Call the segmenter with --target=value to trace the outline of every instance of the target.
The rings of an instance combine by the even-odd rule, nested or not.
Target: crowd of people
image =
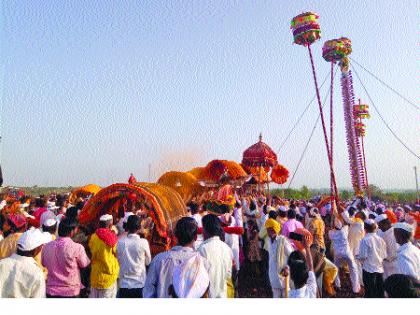
[[[194,198],[187,205],[188,214],[178,220],[173,230],[176,241],[170,249],[152,256],[150,244],[144,233],[146,217],[135,209],[118,216],[110,214],[101,215],[95,231],[88,232],[78,221],[78,215],[87,199],[79,199],[75,205],[69,204],[68,195],[55,195],[34,197],[22,196],[12,198],[6,195],[0,196],[0,297],[5,298],[143,298],[226,298],[241,297],[238,293],[241,279],[237,276],[244,265],[248,267],[247,277],[264,279],[274,298],[302,298],[335,297],[342,289],[343,275],[349,274],[352,296],[370,298],[398,297],[409,298],[420,297],[420,205],[388,205],[359,198],[340,204],[338,208],[331,201],[321,205],[318,200],[290,200],[253,193],[247,194],[235,193],[234,206],[221,207],[224,211],[218,214],[208,210],[208,199]]]

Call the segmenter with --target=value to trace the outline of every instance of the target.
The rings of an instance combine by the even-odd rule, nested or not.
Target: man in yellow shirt
[[[111,229],[113,223],[113,219],[112,215],[107,214],[100,217],[99,227],[89,240],[89,248],[92,256],[91,259],[91,273],[90,277],[91,287],[90,298],[115,298],[117,293],[117,280],[119,273],[119,265],[116,252],[116,247],[118,239],[116,234]]]
[[[309,216],[311,219],[308,228],[313,237],[313,243],[317,245],[320,249],[323,254],[325,251],[324,232],[325,234],[325,225],[321,217],[317,208],[311,208],[309,211]]]
[[[3,240],[0,243],[0,260],[8,257],[15,253],[17,248],[17,244],[18,240],[23,233],[26,229],[27,225],[26,218],[21,214],[10,214],[7,220],[7,224],[9,225],[11,233]]]

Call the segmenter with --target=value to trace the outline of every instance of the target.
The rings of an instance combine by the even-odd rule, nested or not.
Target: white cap
[[[49,218],[51,219],[47,219],[44,223],[43,226],[50,227],[54,226],[57,222],[57,220],[52,218]]]
[[[319,215],[319,211],[318,208],[312,207],[311,209],[310,207],[309,213],[310,215],[315,216]]]
[[[365,224],[370,225],[374,225],[375,223],[376,222],[372,219],[366,219],[364,222]]]
[[[113,219],[113,216],[109,214],[104,214],[106,215],[103,215],[100,217],[100,221],[105,221],[103,222],[109,221]]]
[[[42,232],[41,230],[37,229],[31,228],[21,235],[19,239],[17,244],[18,248],[19,249],[23,251],[30,251],[38,247],[51,241],[52,241],[52,236],[50,233],[46,232]]]
[[[127,223],[128,219],[131,215],[135,215],[134,214],[133,212],[126,212],[122,221],[123,223]]]
[[[20,204],[19,207],[20,208],[22,209],[27,207],[30,205],[26,203],[22,203],[24,204]]]
[[[284,206],[280,206],[278,209],[278,210],[283,212],[287,212],[287,208]]]
[[[386,214],[380,214],[382,215],[378,215],[375,219],[375,222],[378,223],[389,218],[388,217]]]
[[[173,274],[173,284],[176,295],[180,298],[201,298],[204,294],[209,286],[210,282],[208,272],[205,267],[203,258],[198,253],[175,267]]]
[[[414,227],[411,225],[407,223],[401,222],[399,222],[393,225],[394,229],[402,229],[410,233],[413,233],[414,231]]]

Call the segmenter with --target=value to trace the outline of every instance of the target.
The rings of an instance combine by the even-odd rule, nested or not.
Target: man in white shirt
[[[126,227],[128,234],[119,239],[117,246],[117,256],[120,266],[118,283],[119,285],[118,298],[141,298],[146,279],[146,266],[150,264],[151,258],[150,248],[147,240],[140,237],[138,234],[141,227],[141,219],[136,215],[130,215],[127,220]]]
[[[175,235],[178,245],[165,252],[159,254],[154,257],[151,263],[148,271],[145,285],[143,289],[143,298],[168,298],[172,296],[169,291],[169,287],[173,284],[173,276],[175,267],[181,264],[185,261],[196,255],[197,253],[194,249],[194,243],[197,238],[197,231],[198,229],[196,221],[190,217],[182,217],[177,223],[175,229]],[[203,262],[208,266],[207,261]]]
[[[375,221],[371,219],[368,219],[364,221],[366,234],[360,243],[359,254],[355,257],[362,263],[363,277],[363,281],[365,289],[365,298],[384,298],[383,277],[383,260],[387,257],[386,248],[386,244],[384,240],[376,234],[377,227]]]
[[[349,225],[343,225],[337,218],[334,223],[335,229],[329,230],[329,238],[331,239],[334,251],[334,264],[338,267],[340,266],[340,262],[344,261],[348,264],[350,273],[350,278],[352,286],[353,293],[358,294],[360,290],[360,280],[358,270],[353,254],[350,249],[348,239],[349,229]],[[335,284],[339,289],[341,285],[339,273],[335,279]]]
[[[375,220],[378,225],[379,229],[378,231],[378,235],[383,238],[386,244],[386,248],[387,256],[383,261],[384,273],[384,281],[391,275],[398,273],[397,268],[397,251],[399,247],[398,243],[396,241],[394,234],[394,229],[386,214],[382,214],[377,216]]]
[[[52,240],[51,234],[33,228],[23,233],[19,239],[17,245],[17,251],[9,257],[4,259],[0,260],[0,298],[44,298],[46,294],[46,289],[45,278],[42,270],[38,266],[34,258],[37,255],[41,252],[43,245]]]
[[[398,273],[410,276],[420,282],[420,249],[414,246],[411,241],[414,231],[414,227],[407,223],[396,223],[394,226],[394,230],[395,238],[397,242],[400,246],[397,252],[397,267]]]
[[[269,267],[268,274],[273,294],[273,298],[282,298],[286,297],[286,292],[288,289],[288,284],[286,280],[287,274],[287,262],[289,255],[293,252],[293,248],[287,238],[282,235],[279,235],[280,231],[280,224],[274,219],[271,218],[266,221],[265,226],[269,239]]]
[[[202,218],[204,241],[199,248],[198,251],[204,258],[206,258],[209,264],[209,273],[210,283],[209,298],[227,298],[227,282],[232,278],[233,258],[233,254],[231,248],[221,240],[220,236],[224,233],[219,219],[216,215],[208,214]]]

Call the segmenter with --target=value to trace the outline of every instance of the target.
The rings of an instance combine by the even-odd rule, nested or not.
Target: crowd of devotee
[[[269,295],[259,297],[290,298],[362,297],[367,298],[420,298],[420,204],[401,205],[367,201],[362,198],[341,202],[338,210],[332,202],[322,204],[319,199],[303,200],[290,200],[267,194],[235,192],[234,206],[228,207],[219,215],[210,210],[205,196],[197,196],[187,203],[187,215],[180,218],[173,227],[174,242],[169,250],[152,255],[149,238],[144,231],[154,223],[143,208],[110,214],[102,213],[93,232],[78,222],[78,217],[89,197],[80,198],[70,205],[68,195],[28,196],[0,195],[0,297],[5,298],[232,298],[248,297],[247,290],[258,296],[259,287],[252,287],[256,282],[263,283]]]

